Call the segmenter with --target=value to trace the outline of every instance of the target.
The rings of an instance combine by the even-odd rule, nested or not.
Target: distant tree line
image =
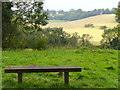
[[[91,11],[83,11],[82,9],[78,9],[76,10],[72,9],[68,11],[58,10],[59,11],[51,10],[47,10],[47,11],[49,14],[48,18],[49,17],[48,19],[51,20],[66,20],[70,21],[77,20],[85,18],[92,16],[94,16],[104,14],[115,14],[115,9],[114,8],[110,10],[111,9],[106,8],[108,9],[95,9]]]

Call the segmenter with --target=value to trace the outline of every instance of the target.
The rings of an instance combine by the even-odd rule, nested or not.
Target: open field
[[[3,76],[2,80],[3,88],[117,88],[118,86],[118,51],[116,50],[105,50],[97,49],[93,50],[87,49],[89,50],[70,49],[72,50],[64,49],[51,49],[47,50],[39,51],[25,50],[7,51],[3,51],[2,62],[2,76]],[[71,72],[69,78],[70,76],[70,85],[68,86],[64,85],[63,77],[58,77],[57,73],[25,73],[23,77],[23,81],[24,80],[22,84],[18,84],[17,81],[17,74],[11,73],[4,73],[4,70],[5,66],[19,66],[24,65],[22,66],[32,65],[30,64],[34,64],[42,66],[81,66],[82,68],[82,72]]]
[[[117,24],[115,21],[115,15],[113,14],[103,14],[105,15],[100,15],[87,18],[79,20],[74,21],[60,22],[56,21],[58,22],[53,21],[55,22],[48,22],[50,23],[46,26],[44,27],[63,27],[63,30],[69,33],[79,32],[77,33],[81,36],[83,34],[91,34],[89,35],[93,36],[92,42],[94,43],[95,42],[99,44],[99,42],[102,38],[101,35],[102,35],[104,30],[103,30],[98,27],[106,25],[108,28],[112,28],[116,26]],[[89,24],[90,23],[94,24],[95,27],[93,28],[85,28],[84,26],[85,24]]]

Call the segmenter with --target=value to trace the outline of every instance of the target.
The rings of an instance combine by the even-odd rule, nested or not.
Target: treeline
[[[88,34],[86,34],[81,37],[76,33],[70,34],[69,34],[62,30],[64,29],[60,27],[60,28],[55,27],[53,28],[45,28],[40,31],[35,32],[27,34],[26,34],[22,32],[19,31],[21,31],[20,29],[22,28],[16,28],[16,26],[14,25],[11,26],[6,26],[6,29],[11,28],[15,30],[16,31],[10,34],[13,36],[7,36],[8,39],[7,40],[3,40],[3,49],[24,49],[28,48],[40,50],[51,48],[61,47],[68,48],[76,48],[80,46],[92,46],[92,45],[89,40],[91,39],[91,35],[90,37]]]
[[[11,28],[14,32],[11,33],[11,36],[6,36],[7,40],[3,40],[3,49],[24,49],[28,48],[40,50],[51,48],[61,47],[69,49],[74,48],[92,48],[96,47],[91,43],[92,38],[93,37],[88,34],[84,34],[81,36],[79,36],[76,32],[72,34],[66,33],[66,32],[62,30],[64,29],[60,27],[60,28],[55,27],[53,28],[45,28],[40,31],[35,32],[27,34],[21,32],[21,28],[16,28],[16,26],[14,25],[11,26],[6,26],[6,29]],[[99,48],[103,49],[119,49],[120,51],[120,44],[119,46],[120,40],[118,30],[120,30],[120,28],[118,27],[115,28],[107,30],[105,30],[103,36],[102,34],[103,39],[101,41],[101,46],[100,44]]]
[[[76,10],[72,9],[68,11],[58,10],[59,11],[51,10],[47,10],[47,11],[49,14],[49,18],[47,19],[52,20],[66,20],[70,21],[77,20],[85,18],[92,16],[94,16],[104,14],[115,14],[115,9],[113,8],[114,9],[109,10],[111,9],[95,9],[91,11],[83,11],[82,9],[78,9]]]

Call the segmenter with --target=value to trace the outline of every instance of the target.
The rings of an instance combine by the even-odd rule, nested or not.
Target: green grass
[[[117,88],[118,86],[118,51],[116,50],[105,50],[97,49],[93,51],[89,50],[85,50],[73,49],[70,50],[66,49],[52,49],[48,50],[38,51],[24,50],[8,51],[4,51],[2,52],[3,56],[2,65],[2,80],[3,88]],[[5,66],[22,66],[32,65],[30,64],[34,64],[42,66],[81,66],[82,68],[82,72],[70,72],[70,77],[69,75],[70,80],[70,84],[67,86],[68,85],[64,85],[63,77],[58,77],[57,72],[45,73],[24,73],[23,82],[22,84],[17,83],[17,74],[13,73],[4,73],[4,70]]]

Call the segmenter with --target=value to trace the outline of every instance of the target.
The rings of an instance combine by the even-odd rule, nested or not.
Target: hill
[[[92,42],[95,44],[99,44],[99,43],[102,38],[102,36],[101,36],[104,31],[105,30],[100,29],[100,26],[107,26],[108,28],[112,28],[116,26],[117,24],[117,22],[115,22],[115,15],[113,14],[105,14],[101,15],[94,16],[87,18],[74,21],[60,22],[54,22],[56,21],[52,22],[48,22],[50,23],[46,26],[44,27],[63,27],[63,30],[69,33],[79,32],[77,33],[81,36],[83,34],[91,34],[89,35],[93,36]],[[91,23],[94,25],[94,28],[87,28],[83,27],[86,25],[84,24],[88,24]]]
[[[72,9],[68,11],[61,10],[55,11],[57,10],[47,10],[46,12],[50,13],[49,14],[48,16],[49,20],[63,20],[72,21],[86,18],[93,16],[104,14],[115,14],[115,9],[114,8],[110,9],[106,8],[108,9],[96,9],[89,11],[85,11],[81,9],[76,9],[78,10]]]

